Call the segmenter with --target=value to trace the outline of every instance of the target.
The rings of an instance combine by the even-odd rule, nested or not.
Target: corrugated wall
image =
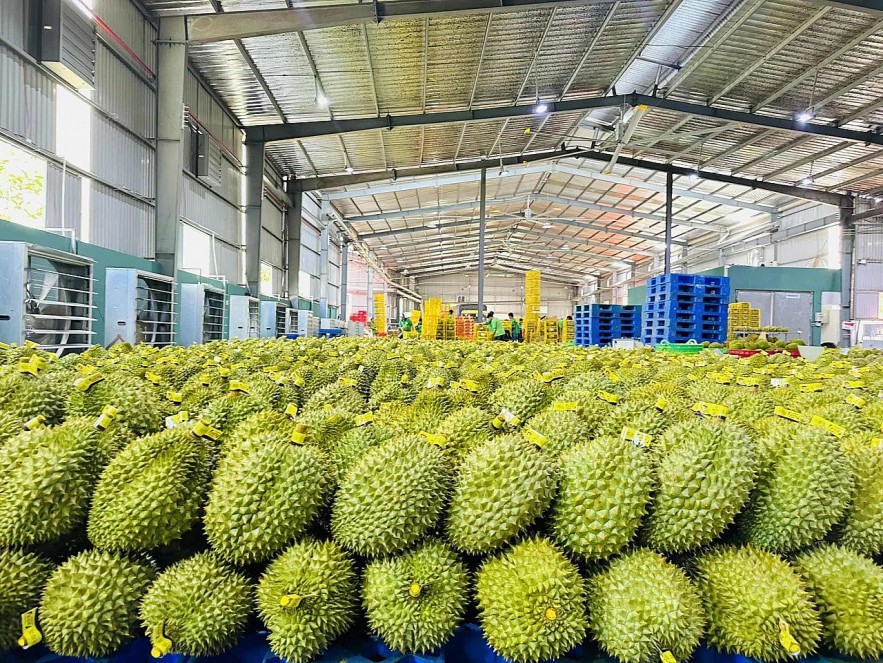
[[[68,171],[64,173],[62,168],[54,164],[50,164],[47,171],[46,186],[46,228],[61,228],[73,230],[77,236],[81,236],[82,178]]]
[[[883,318],[883,307],[881,307],[881,292],[883,292],[883,217],[877,217],[856,225],[855,247],[854,290],[854,318],[875,319]]]

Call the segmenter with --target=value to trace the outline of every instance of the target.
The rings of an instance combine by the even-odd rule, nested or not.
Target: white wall
[[[434,297],[441,298],[444,304],[454,304],[459,301],[475,303],[478,299],[478,285],[477,270],[417,279],[417,290],[424,299]],[[506,314],[511,311],[519,316],[524,314],[524,275],[490,270],[486,273],[484,293],[484,299],[489,311]],[[542,281],[541,300],[545,315],[560,317],[572,314],[575,303],[574,296],[575,287]]]

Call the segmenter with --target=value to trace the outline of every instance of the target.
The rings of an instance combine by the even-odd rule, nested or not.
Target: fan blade
[[[47,297],[52,290],[58,283],[59,275],[56,271],[45,273],[44,280],[41,284],[41,290],[37,298],[37,304],[40,305],[44,303]]]

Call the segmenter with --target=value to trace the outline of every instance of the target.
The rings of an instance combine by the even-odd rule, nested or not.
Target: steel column
[[[177,247],[180,231],[180,214],[182,194],[183,148],[182,136],[183,128],[184,87],[187,67],[186,27],[183,18],[162,18],[159,23],[157,54],[158,58],[157,92],[156,206],[155,247],[157,260],[167,275],[175,276],[179,264]]]
[[[287,239],[285,249],[287,257],[287,296],[296,309],[299,296],[299,282],[302,214],[303,193],[299,192],[291,194],[293,205],[288,211],[286,216],[287,232]]]
[[[852,289],[855,237],[855,225],[852,215],[854,211],[854,198],[848,197],[840,209],[841,251],[841,324],[852,319]],[[841,347],[849,347],[851,343],[851,330],[842,329]]]
[[[480,322],[484,321],[483,307],[484,301],[485,257],[486,210],[486,197],[487,171],[484,167],[481,171],[480,188],[479,223],[479,243],[478,266],[478,305],[477,320]]]
[[[339,291],[339,318],[345,322],[347,319],[347,302],[348,280],[348,264],[349,242],[343,240],[341,243],[341,264],[340,268],[341,272]]]
[[[367,296],[367,309],[369,322],[375,318],[373,295],[373,268],[369,266],[366,270],[367,276],[366,292]]]
[[[246,171],[245,209],[245,248],[246,282],[251,295],[258,296],[260,292],[261,241],[262,229],[261,215],[263,195],[264,144],[248,144],[246,148]]]
[[[666,192],[665,215],[665,236],[664,259],[664,272],[668,275],[671,271],[671,254],[673,207],[673,174],[670,172],[666,174]]]
[[[330,212],[330,203],[323,201],[321,205],[320,220],[322,227],[320,233],[319,277],[320,281],[319,306],[319,318],[328,318],[328,297],[329,277],[328,273],[329,261],[329,251],[330,235],[329,224],[331,223]]]

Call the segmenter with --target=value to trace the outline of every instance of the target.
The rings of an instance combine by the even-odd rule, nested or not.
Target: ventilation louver
[[[285,335],[287,330],[286,326],[288,315],[289,307],[281,302],[263,301],[260,303],[261,311],[261,328],[260,333],[261,337],[272,338],[280,337]]]
[[[105,342],[109,345],[119,340],[132,344],[143,343],[157,348],[173,344],[176,309],[175,304],[175,283],[171,277],[127,268],[106,268],[105,320]]]
[[[224,339],[224,325],[226,300],[224,291],[204,284],[181,284],[180,311],[180,344],[186,347],[191,345],[211,342]]]
[[[260,333],[260,300],[246,295],[230,295],[229,300],[230,316],[229,321],[229,338],[257,338]]]

